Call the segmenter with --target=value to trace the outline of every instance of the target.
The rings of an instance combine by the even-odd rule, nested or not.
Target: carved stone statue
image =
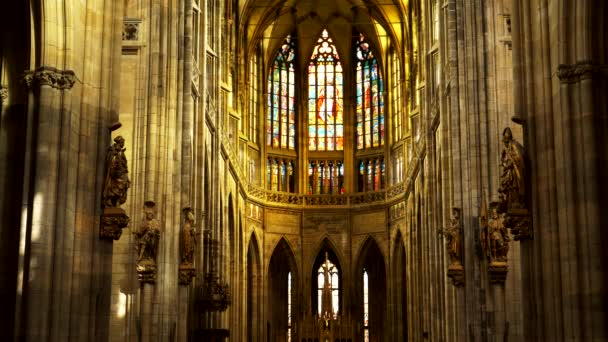
[[[114,144],[108,148],[106,156],[106,175],[104,183],[103,198],[103,204],[105,208],[113,207],[117,207],[126,201],[127,190],[130,185],[130,181],[128,177],[128,171],[127,160],[124,153],[125,150],[124,145],[125,139],[121,136],[117,136],[114,140]]]
[[[457,287],[464,285],[465,276],[464,272],[464,268],[461,261],[462,255],[462,251],[461,247],[462,243],[462,237],[460,217],[460,208],[452,208],[452,217],[448,227],[439,230],[439,234],[444,236],[446,240],[446,246],[450,260],[450,264],[448,268],[448,277],[452,279],[453,284]]]
[[[450,225],[444,229],[442,229],[438,232],[446,238],[446,245],[450,260],[453,265],[461,264],[461,242],[462,240],[460,226],[460,208],[452,208],[452,217],[450,221]]]
[[[504,215],[499,212],[499,203],[493,201],[490,205],[490,216],[487,225],[487,233],[490,261],[507,262],[507,255],[509,248],[509,243],[510,239],[508,233],[504,220]]]
[[[160,221],[155,218],[156,214],[154,209],[155,203],[151,201],[146,201],[144,208],[144,219],[139,230],[134,233],[137,239],[136,246],[138,257],[138,263],[151,263],[155,265],[160,235]]]
[[[506,207],[505,209],[518,208],[525,208],[525,162],[523,146],[513,139],[512,132],[508,126],[503,132],[503,149],[501,153],[501,165],[500,186],[498,190],[501,195],[501,200]]]
[[[196,247],[197,239],[196,240],[197,235],[195,227],[194,216],[193,209],[188,207],[183,209],[185,216],[182,234],[181,264],[193,264],[193,259],[195,247]]]

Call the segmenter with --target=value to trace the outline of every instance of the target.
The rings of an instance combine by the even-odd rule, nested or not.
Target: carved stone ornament
[[[600,64],[595,64],[590,61],[579,61],[574,64],[561,64],[558,66],[557,75],[562,83],[575,83],[585,79],[600,76],[604,77],[608,76],[608,65]]]
[[[156,279],[157,269],[155,262],[148,260],[144,260],[136,265],[136,269],[140,283],[147,283],[152,284],[156,283]]]
[[[439,230],[439,234],[445,238],[446,242],[446,247],[451,263],[448,269],[448,276],[452,279],[455,286],[460,286],[464,284],[464,269],[461,262],[462,254],[462,235],[460,217],[460,208],[452,208],[452,217],[450,221],[450,225],[448,227]]]
[[[121,237],[122,231],[128,224],[130,219],[122,208],[105,208],[101,217],[100,228],[100,238],[104,240],[117,240]]]
[[[448,277],[452,279],[452,282],[454,286],[459,287],[463,286],[465,283],[465,274],[463,265],[460,264],[456,265],[452,264],[448,267],[448,271],[447,273]]]
[[[179,266],[179,270],[178,279],[179,285],[183,285],[187,286],[191,284],[193,278],[195,277],[196,271],[195,267],[192,265],[186,264],[182,264]]]
[[[156,279],[156,260],[160,236],[161,222],[156,218],[155,203],[152,201],[146,201],[144,205],[144,219],[138,230],[134,233],[136,240],[137,262],[137,270],[140,282],[154,283]]]
[[[103,204],[105,208],[113,207],[117,207],[126,202],[127,195],[127,191],[130,186],[130,181],[128,177],[128,168],[124,145],[125,141],[122,136],[118,136],[114,139],[115,143],[109,147],[106,153],[106,173],[104,182],[103,197]]]
[[[138,41],[139,39],[139,29],[140,21],[138,20],[131,20],[125,19],[123,25],[122,40],[125,41]]]
[[[0,85],[0,99],[3,103],[4,102],[8,99],[8,87],[4,85]]]
[[[488,265],[489,282],[492,284],[504,284],[508,271],[508,266],[506,262],[493,262]]]
[[[197,296],[196,303],[202,310],[211,312],[216,311],[225,311],[231,302],[229,287],[227,283],[221,281],[216,271],[217,252],[219,245],[219,240],[212,238],[210,230],[204,230],[204,239],[205,247],[211,251],[211,264],[210,271],[206,274],[203,282],[201,286],[197,288]]]
[[[71,70],[59,70],[52,67],[44,66],[32,71],[26,71],[24,77],[24,81],[28,88],[32,88],[34,86],[49,86],[56,89],[63,90],[68,90],[72,88],[76,80],[75,72]]]
[[[503,132],[503,149],[501,153],[501,162],[500,185],[498,189],[500,196],[500,202],[499,211],[505,213],[505,219],[504,223],[507,228],[510,228],[515,240],[523,240],[532,238],[532,226],[527,207],[526,184],[527,173],[523,146],[513,139],[511,130],[507,127]]]
[[[225,311],[231,302],[231,298],[228,284],[220,281],[218,276],[214,272],[210,272],[205,276],[205,280],[199,291],[199,297],[197,301],[203,310],[211,312],[216,311]]]

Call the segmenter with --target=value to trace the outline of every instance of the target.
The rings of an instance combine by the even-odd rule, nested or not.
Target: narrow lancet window
[[[308,71],[308,129],[309,150],[314,151],[340,151],[344,149],[343,142],[344,133],[343,122],[343,71],[341,61],[333,42],[326,29],[324,30],[317,42],[310,60]]]

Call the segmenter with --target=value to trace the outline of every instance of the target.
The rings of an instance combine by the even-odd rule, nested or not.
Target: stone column
[[[153,304],[155,296],[155,285],[157,277],[157,272],[156,257],[158,253],[158,248],[160,236],[160,230],[161,226],[160,221],[156,218],[155,203],[152,201],[146,201],[144,207],[145,216],[143,221],[138,230],[134,233],[136,237],[137,263],[136,268],[141,286],[140,289],[140,333],[141,341],[143,342],[156,340],[156,329],[154,329],[152,323],[155,318],[153,312]]]

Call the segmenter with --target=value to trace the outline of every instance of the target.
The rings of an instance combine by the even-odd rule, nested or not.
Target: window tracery
[[[309,151],[342,151],[344,147],[343,106],[343,70],[339,55],[327,30],[323,30],[313,51],[308,68],[308,129]]]
[[[369,44],[366,40],[362,33],[355,42],[356,80],[356,105],[357,127],[357,149],[364,149],[382,146],[384,143],[384,106],[383,97],[384,87],[377,60]]]
[[[267,129],[266,136],[268,146],[275,148],[295,150],[296,124],[295,91],[295,69],[296,49],[295,40],[289,35],[281,46],[276,56],[270,71],[268,81],[268,110],[266,128]]]

